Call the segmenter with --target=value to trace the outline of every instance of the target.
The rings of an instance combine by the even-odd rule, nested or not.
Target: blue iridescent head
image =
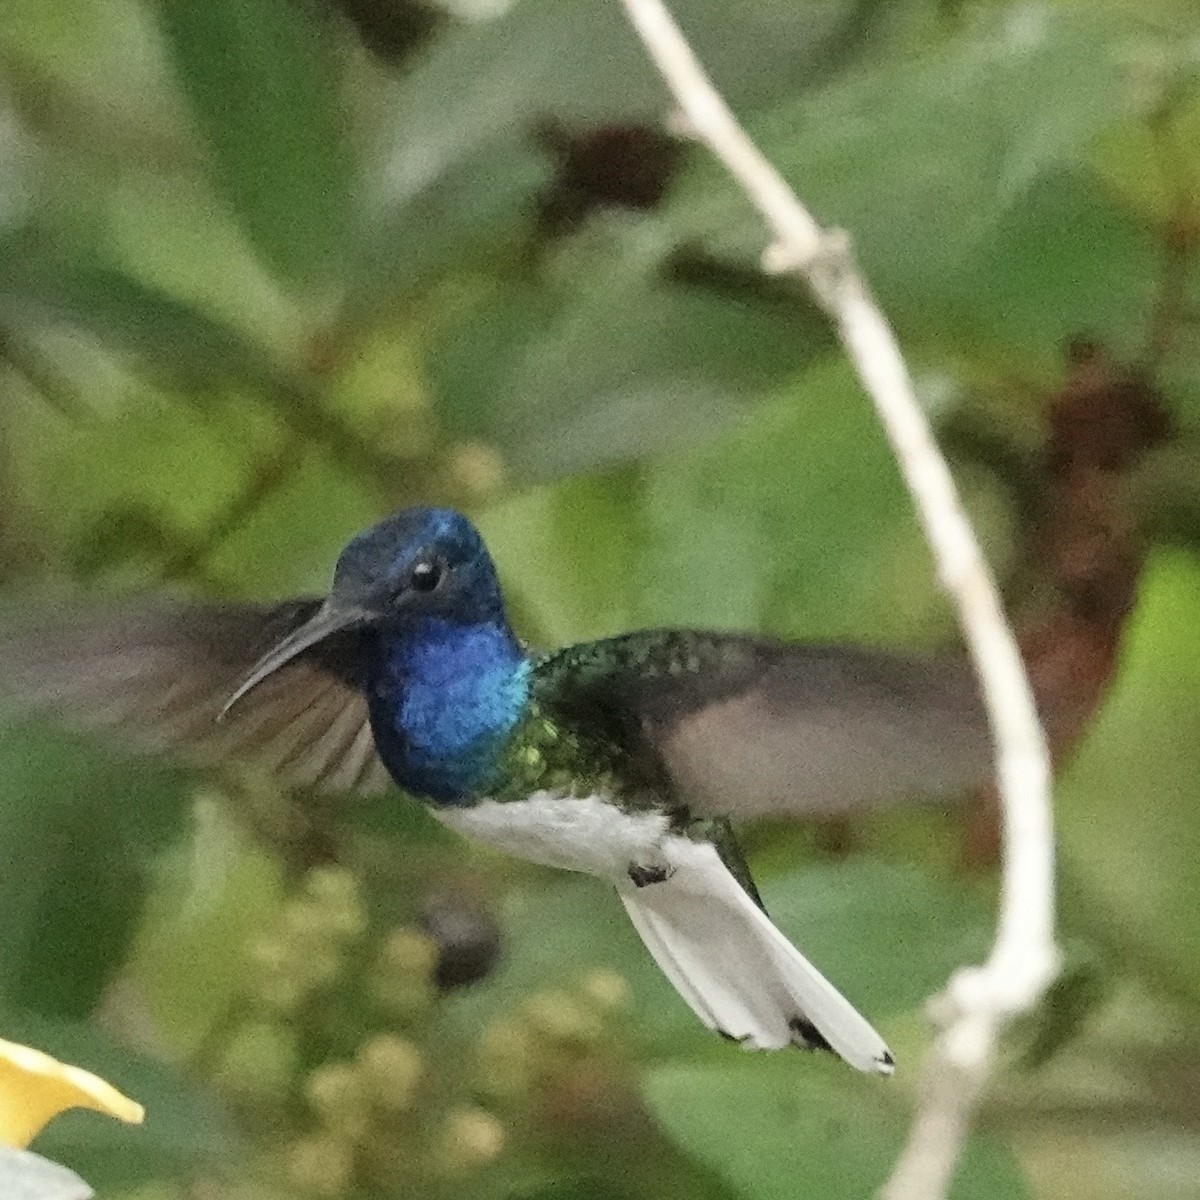
[[[376,748],[392,776],[404,788],[439,803],[464,803],[485,793],[494,783],[504,751],[526,708],[529,695],[529,663],[506,618],[495,568],[479,534],[467,518],[449,509],[411,508],[397,513],[351,539],[337,562],[331,593],[319,611],[261,658],[229,702],[230,706],[253,687],[316,644],[340,634],[366,697]]]
[[[363,647],[386,641],[433,635],[443,640],[452,628],[488,626],[517,655],[516,642],[508,626],[494,565],[477,530],[465,516],[451,509],[416,507],[399,511],[354,537],[345,547],[336,565],[331,593],[318,611],[306,622],[269,650],[255,665],[225,705],[227,711],[257,685],[316,644],[349,631],[358,631]]]
[[[368,621],[365,685],[376,747],[389,771],[402,786],[437,803],[463,803],[486,792],[495,777],[501,756],[524,711],[528,696],[528,662],[506,619],[494,566],[477,531],[465,517],[451,510],[422,508],[404,510],[353,539],[339,558],[330,603],[374,614]]]
[[[463,625],[503,619],[503,604],[494,565],[477,530],[465,516],[451,509],[418,507],[401,510],[354,537],[344,549],[336,565],[330,602],[363,615],[367,623],[380,622],[389,626],[412,625],[432,616]]]

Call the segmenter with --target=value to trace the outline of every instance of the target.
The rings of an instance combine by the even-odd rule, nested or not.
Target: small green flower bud
[[[457,444],[451,448],[447,465],[450,478],[467,493],[468,499],[478,501],[495,495],[504,485],[506,475],[504,461],[498,450],[484,443],[470,441]]]
[[[437,947],[432,938],[410,927],[401,927],[392,932],[381,947],[371,978],[371,994],[382,1009],[395,1016],[408,1017],[425,1013],[437,998],[433,975],[437,959]]]
[[[278,935],[267,935],[254,940],[248,948],[247,956],[252,966],[262,974],[283,974],[289,964],[290,948]]]
[[[247,955],[258,985],[251,992],[267,1007],[283,1013],[290,1013],[311,992],[335,980],[341,971],[342,963],[337,937],[330,934],[327,921],[317,906],[310,901],[301,899],[289,902],[281,912],[276,929],[251,943]]]
[[[579,1047],[592,1045],[601,1037],[603,1030],[599,1019],[568,992],[556,989],[545,989],[527,998],[522,1005],[522,1012],[535,1032],[561,1047]]]
[[[537,1056],[531,1031],[522,1024],[509,1018],[495,1021],[484,1032],[479,1044],[481,1084],[494,1097],[516,1098],[525,1094],[531,1086]]]
[[[294,1012],[306,996],[308,989],[300,981],[281,977],[269,977],[259,981],[253,992],[254,999],[265,1008],[282,1016],[288,1015]]]
[[[447,1116],[442,1130],[440,1166],[453,1173],[475,1169],[495,1159],[502,1152],[505,1142],[504,1128],[493,1115],[478,1107],[463,1107],[452,1110]]]
[[[629,997],[629,987],[624,977],[610,968],[596,968],[585,975],[581,982],[580,989],[584,997],[601,1009],[608,1011],[622,1008],[627,1004]]]
[[[281,1023],[264,1020],[250,1022],[237,1029],[226,1047],[217,1070],[217,1081],[233,1090],[250,1096],[277,1097],[287,1093],[295,1076],[297,1061],[297,1050],[295,1032]]]
[[[392,1034],[382,1034],[368,1041],[360,1049],[357,1060],[361,1079],[370,1098],[382,1108],[398,1112],[407,1111],[412,1108],[424,1069],[421,1053],[412,1042]]]
[[[336,944],[338,939],[330,926],[329,915],[318,901],[307,897],[299,897],[291,900],[284,906],[280,914],[279,927],[281,939],[292,951],[323,948]]]
[[[353,1149],[349,1144],[326,1132],[301,1139],[292,1146],[288,1159],[288,1172],[294,1185],[307,1196],[335,1198],[342,1196],[350,1186],[353,1169]]]
[[[345,1140],[358,1142],[366,1135],[370,1122],[370,1101],[362,1075],[353,1063],[346,1062],[335,1062],[322,1065],[311,1072],[305,1081],[304,1096],[326,1130],[340,1134]]]
[[[352,870],[336,865],[328,865],[312,869],[305,877],[304,890],[321,915],[327,930],[337,937],[348,940],[359,938],[367,927],[367,918],[361,898],[358,881]]]
[[[399,927],[388,936],[380,950],[379,962],[381,966],[398,975],[403,974],[419,980],[427,979],[436,964],[437,948],[432,938],[417,929],[409,927]]]

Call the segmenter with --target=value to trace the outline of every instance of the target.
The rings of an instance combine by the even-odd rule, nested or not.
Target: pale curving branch
[[[1054,938],[1054,847],[1050,800],[1050,759],[1026,673],[992,579],[949,472],[916,396],[896,339],[855,264],[847,235],[822,228],[737,122],[661,0],[622,0],[626,13],[679,105],[676,126],[705,146],[722,163],[763,218],[773,239],[762,260],[766,272],[791,272],[806,280],[816,299],[834,323],[843,346],[886,431],[935,560],[940,581],[952,599],[981,685],[994,738],[996,774],[1003,815],[1002,889],[996,939],[986,964],[959,970],[929,1007],[938,1031],[924,1071],[922,1096],[908,1141],[882,1194],[885,1200],[933,1200],[946,1194],[1003,1023],[1037,1004],[1057,970],[1058,953]]]

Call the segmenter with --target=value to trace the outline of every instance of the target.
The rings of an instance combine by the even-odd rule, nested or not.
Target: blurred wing
[[[649,631],[570,648],[544,659],[535,673],[543,703],[561,719],[615,742],[698,814],[739,816],[831,814],[882,800],[962,790],[988,778],[992,752],[984,712],[967,660],[929,659],[858,647],[797,645],[760,638],[685,631]]]
[[[303,654],[250,692],[219,721],[222,706],[261,654],[313,615],[321,602],[312,598],[272,606],[138,601],[0,637],[0,701],[12,700],[17,707],[52,713],[85,728],[113,729],[132,747],[153,752],[173,752],[187,760],[207,766],[232,758],[272,771],[287,785],[336,792],[378,793],[388,786],[388,775],[376,754],[365,703],[349,667],[353,657],[346,639],[331,638]]]

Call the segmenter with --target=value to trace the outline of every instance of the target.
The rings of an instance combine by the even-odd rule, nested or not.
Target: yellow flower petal
[[[142,1123],[144,1109],[92,1073],[65,1064],[37,1050],[0,1039],[0,1144],[22,1148],[56,1115],[70,1108],[83,1107],[113,1116],[130,1123]]]

